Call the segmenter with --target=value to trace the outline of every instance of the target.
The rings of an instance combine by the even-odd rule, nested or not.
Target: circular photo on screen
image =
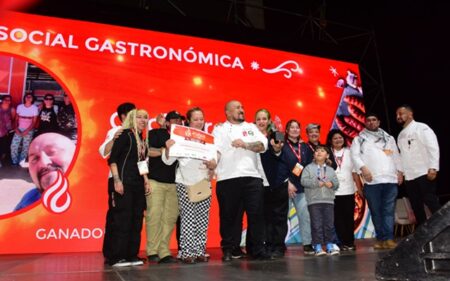
[[[42,203],[50,212],[60,212],[70,206],[70,195],[68,191],[68,184],[66,176],[69,171],[76,151],[78,136],[77,116],[71,96],[59,82],[50,74],[32,62],[17,57],[0,54],[0,184],[1,188],[0,199],[0,218],[18,214],[30,209]]]

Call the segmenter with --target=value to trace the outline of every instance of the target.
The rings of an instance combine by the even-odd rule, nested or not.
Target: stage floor
[[[268,280],[272,281],[307,280],[347,280],[362,280],[366,281],[375,280],[375,262],[386,253],[386,250],[376,251],[372,249],[373,239],[357,240],[357,252],[343,252],[340,256],[304,257],[301,246],[290,246],[284,258],[271,261],[235,260],[227,263],[221,262],[221,252],[219,248],[207,249],[211,256],[210,262],[188,265],[180,263],[167,265],[145,263],[143,266],[129,267],[116,269],[104,264],[102,254],[98,252],[88,253],[0,255],[0,281],[40,281],[44,280],[67,281],[96,281],[100,280],[105,281],[155,280],[168,281],[186,280],[205,281],[221,281]],[[142,257],[146,254],[142,253]]]

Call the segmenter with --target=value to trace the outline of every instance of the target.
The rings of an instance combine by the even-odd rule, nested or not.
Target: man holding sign
[[[239,247],[240,241],[236,241],[235,226],[242,221],[242,210],[246,211],[248,220],[248,231],[252,239],[251,243],[252,247],[251,251],[255,259],[270,259],[265,250],[264,245],[265,236],[264,231],[263,199],[264,193],[262,179],[257,167],[257,153],[264,152],[267,148],[267,139],[253,123],[245,122],[243,105],[238,101],[234,100],[227,103],[225,107],[226,122],[216,127],[213,132],[215,143],[220,154],[217,170],[217,196],[219,205],[220,221],[221,246],[223,251],[223,261],[231,261],[233,248]]]

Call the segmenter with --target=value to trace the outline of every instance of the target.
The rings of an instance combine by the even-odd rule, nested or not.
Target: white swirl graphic
[[[66,177],[60,172],[62,171],[57,171],[57,178],[53,184],[44,192],[42,200],[45,208],[49,211],[53,213],[59,214],[65,212],[69,207],[71,203],[71,198],[70,194],[68,190],[68,181]],[[61,198],[64,202],[58,202]]]
[[[292,77],[292,73],[295,72],[301,74],[303,74],[303,70],[302,70],[297,62],[292,60],[289,60],[284,62],[275,68],[270,69],[264,68],[262,70],[267,73],[272,74],[280,72],[284,72],[284,77],[288,79],[290,79]],[[293,66],[291,67],[287,67],[285,66],[289,64],[293,64]]]

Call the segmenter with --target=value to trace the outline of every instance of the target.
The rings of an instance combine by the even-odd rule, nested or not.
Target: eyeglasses
[[[53,101],[53,98],[44,98],[44,100]]]
[[[32,96],[27,96],[24,98],[32,98]]]

